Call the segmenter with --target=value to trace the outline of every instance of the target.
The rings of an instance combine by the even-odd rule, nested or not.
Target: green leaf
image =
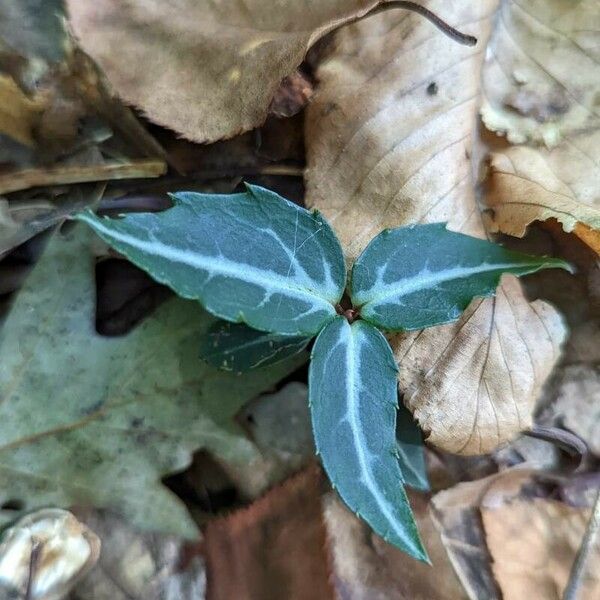
[[[548,268],[562,268],[570,270],[569,264],[559,259],[529,255],[508,250],[497,244],[446,230],[444,223],[438,223],[385,230],[374,238],[354,264],[351,279],[351,297],[355,308],[359,308],[362,318],[386,330],[401,331],[420,329],[457,320],[473,298],[493,295],[503,273],[524,275]]]
[[[364,321],[357,321],[351,325],[342,317],[338,317],[321,331],[315,343],[312,353],[309,376],[309,396],[316,447],[331,481],[348,507],[369,523],[373,530],[386,540],[418,559],[427,560],[407,498],[397,457],[395,432],[397,401],[397,368],[389,345],[380,332]]]
[[[201,362],[197,354],[198,334],[206,330],[215,320],[196,303],[175,298],[167,302],[125,337],[105,338],[95,332],[94,258],[89,251],[90,232],[80,225],[64,238],[56,234],[16,299],[0,334],[0,506],[9,501],[21,501],[26,511],[46,506],[96,505],[120,513],[136,526],[193,537],[198,531],[182,502],[159,482],[164,475],[186,468],[194,451],[203,448],[241,468],[260,455],[233,420],[244,403],[270,387],[302,363],[301,358],[240,376],[215,370]],[[16,517],[13,511],[0,510],[0,522]]]
[[[339,242],[327,222],[317,213],[312,213],[263,188],[247,185],[247,192],[238,194],[219,195],[182,192],[173,195],[174,205],[171,209],[156,214],[130,214],[120,219],[102,219],[87,211],[77,216],[85,221],[108,243],[157,280],[171,287],[182,297],[200,300],[210,312],[228,321],[244,322],[256,329],[290,335],[314,335],[336,315],[334,306],[340,299],[346,283],[345,264]]]
[[[427,473],[422,433],[420,429],[414,420],[411,413],[404,405],[400,404],[397,416],[396,433],[398,456],[400,467],[405,484],[414,489],[421,491],[429,491],[430,487]]]
[[[202,337],[200,347],[200,357],[211,365],[220,369],[239,373],[253,369],[274,364],[299,353],[306,348],[311,338],[294,336],[286,336],[255,330],[243,324],[236,324],[223,321],[216,321]]]

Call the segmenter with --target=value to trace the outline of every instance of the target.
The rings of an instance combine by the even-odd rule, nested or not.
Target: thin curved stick
[[[579,457],[580,461],[587,455],[588,451],[586,444],[576,435],[569,431],[555,427],[548,427],[535,424],[530,429],[523,432],[524,435],[545,441],[554,444],[573,457]]]
[[[400,0],[390,0],[379,4],[368,12],[350,23],[359,21],[365,18],[391,9],[400,8],[414,12],[422,16],[427,19],[441,31],[456,42],[468,46],[473,46],[477,43],[477,39],[473,36],[462,33],[447,23],[434,13],[423,6],[415,2]]]
[[[577,600],[583,578],[585,574],[587,564],[587,560],[597,540],[598,534],[600,530],[600,490],[599,488],[590,519],[587,526],[586,531],[571,570],[568,583],[563,595],[563,600]]]

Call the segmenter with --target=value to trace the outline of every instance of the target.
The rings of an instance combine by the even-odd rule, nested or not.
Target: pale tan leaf
[[[385,228],[415,223],[447,221],[452,229],[483,237],[485,229],[476,203],[472,178],[471,143],[479,101],[479,75],[486,41],[496,6],[496,1],[446,3],[439,0],[426,5],[459,29],[476,35],[480,40],[475,49],[457,45],[415,14],[389,13],[346,28],[338,33],[328,56],[316,73],[321,85],[308,109],[306,139],[308,155],[307,203],[321,210],[332,223],[342,241],[349,261],[353,260],[373,236]],[[516,435],[531,423],[531,413],[538,391],[556,361],[566,331],[558,313],[544,302],[527,302],[516,279],[505,277],[496,299],[476,300],[458,323],[394,338],[393,343],[400,366],[400,388],[410,409],[428,434],[429,441],[448,451],[466,454],[485,453]]]
[[[586,508],[575,508],[559,502],[538,498],[523,500],[518,500],[499,506],[481,507],[481,514],[486,535],[487,544],[493,560],[492,569],[501,589],[504,600],[520,600],[528,598],[560,599],[568,581],[569,573],[584,534],[591,511]],[[591,600],[600,597],[600,546],[596,548],[588,558],[587,572],[577,598]]]
[[[597,0],[535,0],[525,1],[508,0],[503,2],[498,15],[497,24],[489,47],[487,64],[484,73],[484,102],[482,108],[482,117],[488,129],[507,136],[511,143],[531,141],[551,147],[581,131],[597,129],[600,123],[597,98],[600,79],[598,75],[600,18]]]
[[[101,0],[91,3],[68,0],[71,25],[85,50],[98,62],[121,97],[143,110],[151,120],[171,128],[192,141],[206,142],[232,136],[261,124],[267,116],[269,106],[281,81],[294,72],[311,46],[325,34],[358,14],[364,13],[377,4],[377,0],[322,0],[305,3],[283,0],[275,5],[269,1],[215,2],[211,0],[178,0],[170,2],[159,0]]]
[[[600,195],[596,196],[596,201],[586,205],[576,194],[576,190],[560,179],[543,153],[528,147],[518,146],[509,148],[500,153],[495,153],[490,158],[487,192],[485,198],[486,205],[490,208],[489,215],[489,223],[491,231],[498,231],[511,235],[521,237],[525,235],[528,225],[534,221],[544,221],[553,218],[559,221],[565,231],[574,233],[598,253],[600,253]],[[593,188],[594,178],[600,186],[600,166],[587,165],[589,170],[581,176],[586,178]],[[558,147],[554,153],[564,155],[562,147]],[[600,194],[600,188],[596,187],[596,194]]]
[[[483,121],[490,130],[506,135],[512,143],[544,144],[546,148],[510,148],[492,156],[486,202],[490,209],[492,230],[522,237],[529,223],[554,218],[560,222],[565,231],[574,233],[596,251],[600,252],[600,165],[600,113],[597,106],[600,88],[598,41],[600,37],[600,12],[595,0],[585,0],[575,3],[564,0],[535,1],[526,3],[509,0],[503,4],[491,42],[483,76],[485,100],[482,109]]]
[[[438,530],[449,557],[459,578],[471,600],[499,600],[501,595],[493,575],[483,527],[481,521],[480,506],[484,498],[504,499],[507,495],[510,498],[518,494],[523,486],[531,480],[532,470],[523,468],[513,468],[506,471],[473,481],[462,482],[450,488],[437,493],[432,499],[430,507],[433,523]]]
[[[496,298],[474,301],[457,324],[413,333],[397,338],[397,355],[400,365],[400,386],[405,394],[405,401],[418,419],[421,427],[429,434],[428,441],[449,451],[461,454],[480,454],[488,452],[531,425],[531,415],[541,387],[559,356],[565,329],[562,319],[550,305],[540,301],[528,303],[517,280],[511,276],[504,276]]]

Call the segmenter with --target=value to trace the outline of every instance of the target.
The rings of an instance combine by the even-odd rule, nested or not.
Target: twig
[[[542,440],[554,444],[573,457],[578,457],[582,460],[588,452],[587,446],[577,435],[567,430],[555,427],[547,427],[534,424],[529,430],[522,432],[527,436]]]
[[[71,184],[78,183],[125,179],[158,177],[166,172],[166,163],[160,159],[140,159],[122,163],[115,162],[89,166],[78,166],[74,165],[43,168],[35,168],[3,173],[0,177],[0,194],[4,194],[34,187]]]
[[[415,2],[399,0],[388,0],[390,1],[380,3],[375,7],[365,14],[349,22],[350,23],[359,21],[367,17],[395,8],[400,8],[414,12],[422,16],[427,19],[442,32],[455,41],[461,44],[469,46],[474,46],[477,42],[477,38],[460,32],[451,26],[430,10]]]
[[[571,570],[568,583],[563,596],[563,600],[576,600],[585,574],[587,560],[597,540],[598,533],[600,530],[600,490],[599,488],[590,519],[587,526],[584,536]]]
[[[270,165],[241,167],[234,167],[222,169],[200,169],[189,173],[189,175],[199,179],[216,179],[226,177],[260,175],[299,177],[304,177],[304,168],[299,166],[280,164],[274,164]]]
[[[43,545],[35,536],[32,540],[32,547],[30,556],[29,569],[26,589],[25,592],[24,600],[31,600],[35,575],[37,571]]]

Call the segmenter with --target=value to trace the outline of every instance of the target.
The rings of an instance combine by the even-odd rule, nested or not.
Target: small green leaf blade
[[[173,195],[174,207],[160,213],[135,213],[116,219],[98,218],[89,210],[76,217],[87,223],[99,236],[158,281],[169,286],[182,297],[199,300],[213,315],[232,322],[244,322],[256,329],[290,335],[314,335],[336,315],[334,306],[340,299],[346,283],[346,271],[340,244],[327,222],[317,213],[312,213],[263,188],[247,184],[245,193],[222,195],[182,192]]]
[[[350,292],[354,306],[358,308],[363,319],[389,331],[409,331],[456,321],[473,298],[493,295],[503,273],[509,273],[519,276],[550,268],[560,268],[571,270],[569,264],[560,259],[529,255],[509,250],[491,242],[447,230],[443,222],[386,230],[373,239],[354,264],[351,277]]]
[[[406,485],[418,491],[429,491],[430,489],[426,466],[422,432],[414,420],[411,413],[405,406],[401,404],[398,410],[396,428],[396,434],[398,457],[401,472]]]
[[[364,321],[357,321],[351,325],[342,317],[337,317],[322,330],[313,347],[309,375],[309,397],[316,447],[329,478],[345,503],[387,541],[420,560],[427,560],[404,488],[402,476],[397,458],[395,432],[397,401],[397,368],[389,345],[380,332]]]
[[[275,364],[302,352],[310,341],[309,337],[286,336],[255,330],[242,323],[232,323],[225,321],[216,321],[201,338],[200,347],[200,356],[207,363],[222,370],[240,373],[250,370]]]

